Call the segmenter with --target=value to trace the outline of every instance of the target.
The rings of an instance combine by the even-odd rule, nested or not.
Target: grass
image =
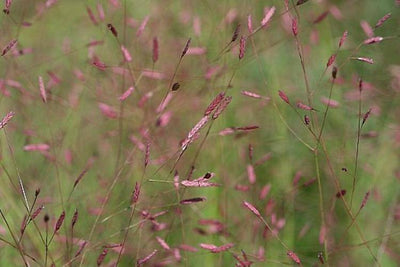
[[[170,1],[34,1],[12,1],[9,14],[1,14],[1,47],[5,48],[1,61],[1,117],[13,110],[12,119],[1,122],[0,239],[1,264],[17,266],[131,266],[135,265],[208,266],[275,266],[290,265],[313,266],[397,266],[399,262],[399,127],[397,117],[399,110],[398,31],[399,11],[395,1],[383,0],[379,7],[372,1],[309,1],[298,6],[296,1],[272,1],[262,3],[246,1],[198,2]],[[384,37],[375,44],[364,44],[368,31],[362,29],[362,20],[372,26],[374,36]],[[219,93],[225,93],[214,108],[207,108]],[[273,16],[263,27],[260,23],[268,10]],[[388,12],[390,17],[378,27],[373,26]],[[349,34],[340,47],[338,42],[346,30]],[[338,101],[338,106],[324,104],[325,99]],[[186,180],[195,181],[200,186],[184,186]],[[40,92],[39,77],[43,79],[45,94]],[[158,56],[154,55],[154,38],[158,41]],[[336,54],[335,61],[327,66],[328,58]],[[374,59],[372,65],[356,58]],[[248,29],[249,14],[252,22],[252,33]],[[120,98],[129,89],[130,94]]]

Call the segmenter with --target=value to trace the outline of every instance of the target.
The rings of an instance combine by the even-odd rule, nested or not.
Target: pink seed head
[[[347,38],[348,34],[347,30],[346,32],[345,30],[340,40],[338,45],[339,47],[340,49],[341,47],[344,43]]]
[[[247,18],[247,27],[250,34],[254,33],[253,32],[253,30],[252,17],[250,13]]]
[[[292,251],[288,251],[287,254],[295,263],[300,265],[301,263],[301,262],[298,256]]]
[[[231,43],[235,42],[237,40],[238,36],[239,36],[240,30],[241,25],[239,24],[238,23],[235,29],[231,39]]]
[[[106,248],[104,248],[100,254],[97,259],[97,266],[100,266],[104,260],[105,258],[108,253],[108,249]]]
[[[240,60],[244,57],[246,46],[246,37],[242,36],[240,40],[239,53],[239,60]]]
[[[378,37],[373,37],[366,39],[363,43],[367,45],[371,44],[380,43],[383,39],[383,37],[377,36]]]
[[[271,19],[275,12],[276,8],[274,6],[269,9],[266,9],[269,11],[265,12],[265,15],[261,22],[261,26],[264,27],[266,27],[268,23]]]
[[[149,16],[146,16],[143,20],[138,29],[136,33],[136,37],[140,37],[142,34],[149,20]]]
[[[128,62],[132,61],[132,58],[127,48],[126,47],[122,45],[121,48],[121,50],[123,54],[125,61]]]
[[[281,99],[288,104],[290,104],[289,99],[285,93],[283,91],[279,90],[278,93]]]
[[[332,54],[334,55],[331,55],[328,61],[326,66],[328,67],[332,65],[334,62],[336,58],[336,54]]]
[[[153,38],[153,42],[152,57],[153,63],[156,63],[158,60],[159,54],[158,41],[157,37],[155,37]]]
[[[226,93],[222,92],[215,97],[206,109],[204,113],[204,116],[207,116],[212,113],[215,109],[221,102],[224,98]]]
[[[381,26],[381,25],[391,17],[391,13],[389,13],[385,15],[380,19],[379,19],[375,26],[375,28],[377,28]]]
[[[258,217],[261,217],[261,215],[259,211],[251,204],[249,202],[243,201],[243,205]]]
[[[16,45],[17,41],[16,39],[12,40],[11,40],[3,50],[1,56],[4,56],[6,54]]]
[[[38,79],[39,81],[39,88],[41,97],[44,103],[47,103],[47,96],[46,91],[44,85],[43,79],[40,75]]]
[[[216,109],[213,115],[212,114],[212,119],[214,120],[218,118],[220,114],[224,111],[229,104],[231,102],[232,98],[231,96],[226,96],[221,102]]]
[[[57,221],[55,226],[54,233],[57,233],[61,227],[64,221],[65,217],[65,211],[63,211],[59,217]]]
[[[14,117],[15,113],[12,111],[10,111],[10,112],[6,114],[6,115],[0,122],[0,129],[4,128],[13,117]]]
[[[88,6],[87,9],[86,9],[90,19],[94,25],[97,25],[98,23],[95,17],[93,12],[92,11]]]
[[[313,108],[299,101],[298,101],[296,105],[298,108],[305,110],[314,110]]]
[[[294,36],[297,36],[298,34],[298,23],[296,18],[293,18],[292,21],[292,32]]]

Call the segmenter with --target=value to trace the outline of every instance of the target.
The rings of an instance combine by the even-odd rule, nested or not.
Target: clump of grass
[[[97,3],[47,0],[26,3],[4,1],[0,90],[4,118],[0,122],[2,151],[0,156],[2,180],[0,194],[6,201],[1,205],[0,240],[4,265],[45,266],[136,266],[149,265],[198,266],[233,265],[240,266],[286,265],[322,266],[357,265],[398,266],[398,179],[395,175],[398,170],[398,94],[400,86],[396,49],[399,41],[395,22],[398,15],[388,3],[382,4],[382,10],[348,2],[283,1],[279,3],[257,3],[250,7],[239,1],[209,6],[176,2],[139,5],[124,0],[101,1]]]

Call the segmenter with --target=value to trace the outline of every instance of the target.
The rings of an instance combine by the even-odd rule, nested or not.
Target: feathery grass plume
[[[251,204],[249,202],[243,201],[243,205],[258,217],[261,218],[261,215],[259,211]]]
[[[363,126],[370,115],[370,114],[372,110],[371,108],[364,114],[361,126],[362,128]]]
[[[5,6],[3,10],[4,13],[8,15],[10,13],[10,9],[12,2],[12,0],[5,0]]]
[[[285,93],[283,91],[279,90],[278,92],[279,96],[282,100],[288,104],[290,104],[289,99]]]
[[[157,236],[156,239],[157,241],[161,246],[162,247],[166,250],[170,250],[170,246],[167,244],[165,240]]]
[[[42,76],[40,76],[38,77],[39,83],[39,88],[41,97],[44,103],[47,103],[47,96]]]
[[[247,164],[247,171],[248,179],[250,184],[255,184],[256,180],[256,176],[253,165],[249,164],[248,166]]]
[[[150,153],[150,142],[147,142],[145,151],[145,155],[144,164],[145,168],[147,167],[149,163]]]
[[[344,43],[346,40],[348,35],[348,31],[347,30],[343,32],[342,36],[339,41],[338,47],[341,48],[341,47]]]
[[[212,119],[215,120],[219,117],[219,116],[226,108],[229,104],[231,102],[232,98],[231,96],[226,96],[226,97],[222,99],[220,104],[217,107],[215,111],[212,116]]]
[[[241,92],[242,95],[258,99],[264,98],[263,96],[260,95],[256,93],[244,90],[242,91]],[[265,98],[265,99],[269,99],[267,98]]]
[[[137,265],[139,266],[145,263],[151,259],[158,251],[159,250],[154,249],[156,250],[153,250],[150,254],[143,258],[137,260]]]
[[[263,27],[266,27],[269,21],[270,21],[276,10],[275,6],[274,6],[270,8],[269,8],[261,22],[261,26]]]
[[[54,234],[58,232],[62,225],[64,221],[65,217],[65,211],[63,211],[59,217],[56,223],[54,230]]]
[[[242,36],[241,36],[240,40],[239,51],[239,60],[240,60],[244,57],[246,46],[246,37]]]
[[[94,25],[98,25],[98,23],[95,17],[93,12],[92,11],[88,6],[86,9],[89,17],[92,22]]]
[[[7,45],[2,51],[1,57],[2,56],[6,55],[15,45],[16,45],[17,41],[18,40],[14,39],[10,41]]]
[[[179,246],[179,250],[180,249],[184,251],[191,252],[197,252],[198,250],[197,248],[186,244],[180,244]]]
[[[260,201],[261,200],[265,199],[270,191],[271,187],[271,184],[268,184],[264,186],[263,187],[260,192],[259,197]]]
[[[296,103],[296,105],[297,107],[304,110],[310,110],[308,111],[314,110],[315,110],[315,109],[299,101]]]
[[[30,145],[25,145],[23,149],[25,150],[23,151],[48,151],[50,148],[51,147],[47,144],[28,144]]]
[[[78,211],[76,208],[72,218],[71,223],[71,228],[73,229],[77,221],[78,217]]]
[[[97,266],[100,266],[104,260],[108,253],[108,249],[106,248],[104,248],[100,254],[97,259]]]
[[[204,249],[208,250],[212,250],[216,248],[217,248],[217,246],[212,244],[200,243],[199,246]]]
[[[373,30],[367,21],[363,20],[360,23],[361,26],[363,30],[367,37],[371,38],[375,35],[374,34]]]
[[[140,195],[140,192],[141,188],[140,183],[136,182],[135,184],[135,188],[132,194],[131,203],[131,205],[137,203]]]
[[[146,16],[143,20],[138,29],[136,33],[136,37],[140,37],[142,34],[149,20],[149,16]]]
[[[233,243],[229,243],[221,246],[216,246],[212,244],[205,244],[203,243],[199,246],[210,251],[213,253],[218,253],[229,250],[229,249],[233,247],[234,245]]]
[[[361,204],[360,209],[360,210],[365,207],[366,204],[369,198],[370,192],[369,190],[365,195]]]
[[[181,54],[180,58],[183,58],[186,54],[189,48],[191,42],[191,38],[190,37],[187,41],[185,46]]]
[[[92,61],[92,65],[98,69],[102,71],[106,71],[105,70],[107,67],[105,63],[101,61],[100,60],[97,56],[95,56]]]
[[[336,54],[334,54],[329,57],[331,58],[329,58],[327,63],[326,66],[327,67],[331,66],[334,62],[336,58]]]
[[[182,151],[186,149],[188,145],[192,142],[194,138],[200,131],[205,125],[208,121],[209,120],[209,116],[204,116],[191,130],[188,134],[184,141],[183,141],[181,146],[182,150]]]
[[[189,55],[204,55],[206,53],[207,49],[204,47],[189,47],[187,53]]]
[[[87,172],[89,169],[87,166],[79,175],[75,181],[73,186],[73,190],[74,189],[84,176]]]
[[[125,61],[129,62],[132,61],[132,58],[128,50],[125,46],[121,45],[121,50],[124,56]]]
[[[33,220],[40,214],[44,207],[44,205],[39,206],[34,212],[33,212],[31,216],[30,221]]]
[[[391,13],[387,13],[387,14],[383,16],[383,17],[379,19],[375,26],[375,28],[377,28],[381,26],[383,26],[381,25],[391,17]]]
[[[119,98],[120,101],[123,101],[127,99],[133,92],[135,88],[132,86],[128,88]]]
[[[104,22],[105,16],[105,15],[103,7],[101,3],[98,3],[97,6],[97,10],[98,16],[102,22],[103,20]]]
[[[102,114],[107,117],[111,119],[116,119],[118,117],[118,113],[110,106],[104,103],[98,103],[98,106]]]
[[[317,17],[312,23],[315,24],[319,23],[325,19],[329,13],[329,11],[326,11],[324,12]]]
[[[206,201],[206,198],[204,197],[194,197],[196,198],[185,199],[180,201],[181,206],[182,205],[186,205],[200,202]]]
[[[11,112],[8,112],[4,118],[0,121],[0,129],[4,128],[13,117],[14,117],[15,113],[13,111],[9,111]]]
[[[287,253],[288,257],[292,259],[296,264],[300,265],[301,263],[301,262],[298,256],[292,251],[287,251]]]
[[[221,185],[214,183],[212,183],[207,181],[201,180],[195,181],[197,180],[190,181],[192,180],[185,180],[181,181],[181,184],[186,187],[216,187]]]
[[[180,84],[177,82],[175,82],[172,86],[171,91],[176,91],[180,88]]]
[[[298,34],[298,23],[296,18],[293,18],[292,21],[292,32],[294,36],[297,36]]]
[[[222,92],[215,97],[206,109],[204,113],[204,116],[207,116],[212,113],[215,109],[221,102],[224,98],[226,93]]]
[[[335,108],[339,107],[339,105],[340,105],[338,101],[328,98],[324,97],[321,97],[321,102],[326,105],[330,107]]]
[[[383,40],[383,37],[378,36],[376,37],[372,37],[367,39],[362,43],[366,45],[372,44],[379,43]]]
[[[107,25],[108,29],[110,30],[115,37],[118,37],[118,33],[115,27],[110,23],[108,24]]]
[[[247,18],[247,26],[249,34],[252,34],[253,32],[253,30],[252,17],[250,13]]]
[[[92,41],[86,44],[87,47],[92,47],[102,45],[104,44],[104,41],[100,40],[95,40],[93,41]]]
[[[230,42],[232,43],[236,41],[238,37],[240,32],[241,24],[237,24],[236,28],[235,29]]]
[[[360,62],[365,62],[369,64],[374,64],[374,60],[372,58],[360,57],[352,57],[349,59],[355,60],[362,61]]]
[[[156,37],[153,38],[152,56],[153,63],[156,63],[158,61],[159,55],[159,49],[158,38]]]
[[[47,71],[47,74],[50,76],[51,80],[49,80],[55,84],[60,84],[61,82],[61,80],[55,73],[51,71]]]

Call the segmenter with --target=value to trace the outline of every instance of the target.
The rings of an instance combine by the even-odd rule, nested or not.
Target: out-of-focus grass
[[[156,235],[164,238],[173,249],[184,243],[197,247],[201,243],[236,244],[229,252],[214,254],[200,248],[198,253],[182,252],[182,266],[232,266],[236,261],[233,256],[245,252],[255,266],[291,264],[284,247],[269,233],[263,238],[263,226],[242,204],[243,199],[253,203],[270,223],[273,216],[285,219],[285,226],[278,232],[285,244],[299,256],[305,266],[318,264],[317,252],[325,250],[319,242],[321,223],[319,208],[319,190],[316,182],[307,187],[301,185],[317,176],[313,153],[293,136],[285,123],[310,146],[316,143],[302,121],[302,116],[309,113],[299,109],[299,115],[278,97],[278,90],[283,90],[294,104],[299,100],[307,102],[304,78],[283,1],[254,2],[250,1],[189,2],[185,1],[119,1],[119,7],[114,7],[110,1],[60,1],[40,13],[47,1],[13,1],[10,16],[1,14],[0,43],[4,47],[12,39],[18,39],[18,49],[32,48],[34,53],[16,57],[10,52],[0,60],[1,79],[19,81],[20,89],[5,84],[1,98],[1,115],[13,110],[16,114],[1,135],[1,162],[3,166],[0,185],[1,207],[14,233],[19,233],[21,222],[26,213],[20,192],[14,190],[7,177],[8,172],[14,184],[18,184],[18,172],[22,179],[31,204],[36,188],[42,189],[37,202],[46,206],[36,221],[41,234],[45,234],[44,213],[50,214],[50,233],[62,209],[67,214],[64,226],[51,245],[48,263],[55,262],[57,267],[66,264],[78,248],[77,244],[67,253],[67,246],[56,238],[71,234],[70,223],[74,210],[78,208],[79,216],[73,236],[86,241],[99,209],[115,177],[119,177],[86,249],[84,266],[94,264],[104,245],[122,242],[129,217],[131,191],[142,176],[144,153],[129,139],[133,135],[144,144],[151,142],[151,162],[143,177],[141,193],[120,265],[129,266],[155,249],[160,251],[150,263],[171,260],[173,266],[177,264],[170,252],[165,252],[155,240]],[[390,71],[391,65],[398,65],[398,38],[399,12],[394,1],[372,1],[310,1],[294,10],[291,3],[290,16],[299,16],[299,39],[303,47],[306,67],[318,120],[322,121],[325,108],[319,97],[329,95],[331,69],[324,71],[328,59],[335,51],[344,29],[350,34],[334,63],[339,67],[339,82],[333,86],[332,98],[340,102],[339,108],[329,110],[323,137],[335,175],[331,174],[323,149],[318,152],[330,265],[397,266],[399,249],[398,204],[399,184],[395,174],[399,160],[398,85]],[[195,164],[193,179],[214,171],[219,188],[181,189],[178,198],[173,186],[172,168],[180,142],[201,118],[205,109],[214,96],[225,89],[234,99],[213,125]],[[362,115],[372,106],[374,110],[362,129],[362,135],[374,130],[378,136],[360,139],[357,177],[352,210],[356,214],[366,192],[372,192],[369,201],[356,220],[379,264],[369,254],[354,225],[346,231],[351,222],[341,199],[336,199],[335,176],[346,191],[345,200],[350,203],[355,162],[359,103],[348,95],[356,93],[358,76],[366,82],[362,100]],[[165,94],[184,45],[191,36],[191,47],[206,47],[206,55],[185,55],[173,81],[182,84],[166,109],[172,113],[171,122],[166,127],[156,127],[156,108]],[[237,24],[241,24],[241,35],[247,35],[247,16],[251,13],[255,29],[262,18],[265,6],[276,6],[277,10],[267,27],[248,39],[245,57],[239,62],[237,41],[230,47],[232,51],[219,54],[229,42]],[[393,16],[374,32],[378,36],[394,36],[379,44],[364,46],[354,56],[371,57],[376,62],[372,65],[347,59],[366,37],[359,23],[364,19],[372,25],[389,11]],[[44,266],[45,248],[34,226],[29,224],[22,242],[24,250]],[[129,66],[136,80],[136,90],[121,106],[118,98],[132,83],[130,75],[123,76],[114,72],[116,66],[128,69],[120,50],[121,43],[129,49],[133,59]],[[185,179],[197,150],[208,128],[207,124],[197,141],[189,146],[176,168],[181,179]],[[246,167],[250,163],[247,154],[249,143],[254,147],[254,162],[269,152],[272,158],[256,168],[257,182],[253,186],[248,183]],[[38,86],[38,76],[43,76],[46,83],[50,80],[49,70],[61,78],[61,83],[48,88],[49,103],[41,103]],[[3,265],[23,265],[17,249],[1,242],[0,258]],[[152,232],[150,220],[140,227],[141,211],[157,212],[169,211],[155,220],[168,225],[164,231]],[[198,224],[199,219],[215,219],[227,226],[221,234],[199,234],[199,228],[207,232],[207,227]],[[223,128],[259,125],[259,129],[248,133],[224,136],[218,134]],[[123,117],[114,121],[101,115],[98,102],[111,106]],[[48,143],[52,148],[44,154],[24,151],[23,146],[31,143]],[[335,19],[331,13],[321,22],[315,25],[311,22],[323,12],[335,6],[341,10],[343,19]],[[101,3],[107,16],[95,26],[89,19],[86,8],[90,7],[98,19],[96,8]],[[141,76],[142,70],[154,68],[165,75],[166,80],[155,80]],[[176,205],[180,199],[207,196],[207,202],[191,205]],[[159,39],[159,60],[154,66],[151,59],[153,36]],[[92,165],[68,200],[74,181],[92,159]],[[251,91],[273,99],[265,102],[241,95],[242,89]],[[91,64],[93,53],[108,66],[104,72]],[[210,80],[203,78],[208,68],[220,66],[222,70]],[[266,199],[259,199],[260,190],[266,183],[272,186]],[[266,262],[255,262],[259,246],[265,249]],[[1,237],[13,243],[8,230],[2,220]],[[141,36],[136,36],[137,29],[147,15],[149,20]],[[154,94],[142,108],[137,104],[148,91]],[[118,254],[111,250],[104,261],[111,264],[117,259]],[[298,170],[303,174],[298,187],[292,185],[293,177]],[[118,31],[118,42],[106,27],[111,22]],[[83,72],[86,80],[80,81],[74,75],[75,68]],[[201,22],[200,35],[196,34],[193,25],[196,18]],[[87,44],[94,40],[104,41],[102,45],[87,48]],[[237,185],[249,186],[247,193],[236,190]],[[317,42],[310,39],[312,32],[319,34]],[[71,164],[63,155],[72,152]],[[266,214],[266,207],[273,202],[274,208]],[[20,25],[25,21],[33,23],[29,28]],[[227,14],[237,14],[228,23]],[[170,157],[160,170],[161,161]],[[72,264],[79,266],[80,257]]]

